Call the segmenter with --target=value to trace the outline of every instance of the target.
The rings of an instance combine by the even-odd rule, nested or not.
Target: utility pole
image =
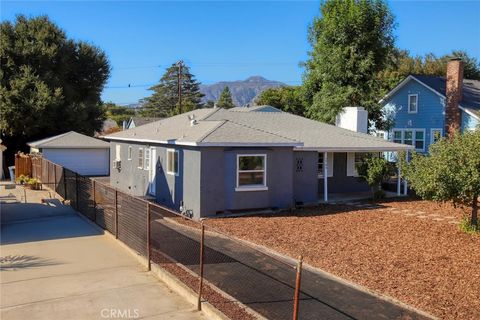
[[[179,111],[180,115],[182,112],[182,72],[183,64],[184,64],[183,60],[181,60],[177,62],[178,72],[178,95]]]

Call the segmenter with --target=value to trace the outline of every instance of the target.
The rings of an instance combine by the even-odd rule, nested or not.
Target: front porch
[[[345,203],[363,201],[372,199],[372,194],[369,190],[364,192],[360,192],[338,193],[329,193],[327,202],[325,202],[323,194],[319,194],[319,203],[328,203],[332,204]],[[398,196],[397,192],[386,191],[384,190],[386,198],[392,198],[401,196],[402,197],[407,196],[402,194]]]
[[[318,150],[318,187],[319,203],[344,202],[369,199],[373,196],[369,186],[358,175],[356,169],[357,164],[361,161],[362,157],[369,153],[375,153],[380,157],[384,157],[384,152],[392,153],[393,150],[384,150],[359,149],[355,150],[345,150],[345,152],[329,152]],[[394,182],[394,188],[382,188],[386,197],[391,197],[406,196],[408,192],[407,180],[402,179],[402,174],[399,168],[390,183]],[[406,154],[407,162],[409,158],[409,153],[407,149]],[[399,151],[396,151],[396,157],[399,158]]]

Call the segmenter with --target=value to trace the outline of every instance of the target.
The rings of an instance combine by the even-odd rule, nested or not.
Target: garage
[[[71,131],[66,133],[29,143],[31,153],[41,153],[44,158],[82,175],[91,176],[109,176],[109,167],[110,147],[108,142]]]

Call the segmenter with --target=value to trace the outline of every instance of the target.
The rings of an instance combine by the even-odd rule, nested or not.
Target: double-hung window
[[[138,155],[138,168],[143,169],[144,161],[144,152],[143,148],[139,148]]]
[[[408,95],[408,113],[417,113],[418,111],[418,94],[412,94]]]
[[[404,133],[404,138],[403,143],[409,145],[413,145],[413,131],[411,130],[405,130]]]
[[[150,150],[149,148],[145,148],[144,155],[144,170],[149,170],[150,168]]]
[[[318,177],[323,177],[324,169],[324,153],[320,152],[318,154],[318,160],[317,171]]]
[[[132,160],[132,147],[130,146],[128,146],[128,151],[127,158],[128,160]]]
[[[167,173],[173,175],[178,175],[179,171],[179,155],[178,150],[172,149],[167,149]]]
[[[267,190],[266,177],[266,154],[257,154],[253,155],[237,155],[237,184],[236,191],[250,191]]]
[[[402,143],[402,131],[398,130],[393,130],[393,142],[398,143]]]
[[[397,143],[401,143],[414,146],[416,151],[425,151],[425,129],[393,129],[393,133],[392,138],[393,142]]]
[[[425,132],[423,131],[415,131],[415,149],[418,150],[424,150],[425,144]]]

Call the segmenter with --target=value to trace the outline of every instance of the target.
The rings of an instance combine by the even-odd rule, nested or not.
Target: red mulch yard
[[[380,208],[375,209],[341,205],[324,205],[319,207],[298,210],[293,214],[282,214],[206,220],[206,224],[221,231],[252,242],[265,246],[292,257],[303,255],[306,263],[363,286],[380,293],[388,295],[441,318],[450,319],[480,319],[480,235],[466,234],[460,231],[457,223],[465,212],[461,209],[456,209],[449,205],[438,205],[429,201],[411,200],[383,202]]]

